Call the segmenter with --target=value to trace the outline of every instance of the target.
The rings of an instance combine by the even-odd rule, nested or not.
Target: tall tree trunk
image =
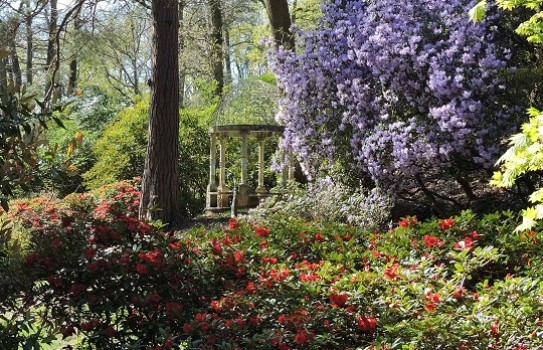
[[[288,4],[287,0],[265,0],[265,5],[273,34],[274,39],[274,43],[277,48],[283,46],[287,49],[294,49],[294,40],[290,29],[291,25],[291,21]]]
[[[8,89],[7,76],[7,72],[6,63],[7,59],[3,58],[0,58],[0,100],[2,104],[6,104],[8,100]],[[1,44],[0,48],[3,48]]]
[[[53,69],[53,60],[55,59],[56,51],[55,45],[56,41],[57,27],[58,13],[57,4],[57,0],[49,0],[50,8],[49,21],[48,26],[49,24],[48,43],[47,47],[46,66],[46,81],[45,90],[46,94],[54,84],[50,76]]]
[[[221,4],[220,0],[206,0],[210,11],[212,31],[211,40],[211,62],[214,79],[216,83],[215,94],[218,96],[222,95],[224,84],[223,49],[223,36],[222,32],[223,24]]]
[[[54,57],[56,52],[55,47],[55,39],[57,31],[58,11],[57,4],[57,0],[49,0],[50,6],[49,27],[49,31],[46,62],[47,69],[49,69]]]
[[[70,72],[67,90],[67,95],[72,95],[77,85],[78,69],[77,55],[75,52],[70,64]],[[82,22],[79,15],[79,11],[75,14],[74,25],[75,35],[77,35],[82,26]]]
[[[32,16],[29,12],[25,17],[26,35],[26,45],[27,43],[26,50],[26,82],[29,86],[33,84],[33,43],[32,20]],[[30,9],[27,10],[30,11]]]
[[[173,227],[179,224],[181,220],[178,191],[179,173],[178,163],[179,153],[178,145],[179,131],[179,89],[178,34],[179,21],[178,0],[152,0],[153,31],[152,46],[152,62],[151,97],[149,115],[149,137],[145,167],[144,171],[139,215],[141,219],[159,219]]]
[[[224,80],[225,84],[230,84],[232,81],[232,69],[230,51],[230,44],[229,31],[227,27],[225,26],[223,30],[224,34],[224,54],[225,68],[226,72]]]
[[[13,75],[14,83],[14,89],[18,92],[22,84],[22,75],[19,60],[19,58],[17,54],[17,50],[15,40],[15,36],[16,34],[14,30],[9,37],[10,60],[11,64],[11,71]]]
[[[180,52],[184,52],[185,47],[184,19],[185,0],[180,0],[179,3],[179,48]],[[186,69],[184,65],[184,62],[180,62],[179,83],[179,107],[184,108],[185,96]]]
[[[297,0],[293,0],[292,6],[291,23],[293,26],[296,22],[297,18],[298,6],[298,2]]]

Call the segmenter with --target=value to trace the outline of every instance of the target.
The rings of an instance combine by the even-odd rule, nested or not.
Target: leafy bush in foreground
[[[32,233],[25,271],[36,283],[24,293],[25,299],[46,304],[50,318],[62,327],[65,337],[75,332],[84,339],[80,347],[94,349],[162,349],[166,348],[201,349],[493,349],[524,350],[542,348],[543,296],[541,250],[543,246],[541,230],[513,234],[518,219],[511,213],[494,214],[479,218],[468,211],[455,218],[419,222],[413,217],[402,219],[397,226],[387,232],[365,231],[347,225],[275,215],[264,225],[233,220],[222,230],[194,229],[179,235],[160,232],[155,226],[135,220],[138,192],[130,183],[122,183],[98,192],[70,196],[62,204],[36,200],[30,203],[19,202],[14,213]]]

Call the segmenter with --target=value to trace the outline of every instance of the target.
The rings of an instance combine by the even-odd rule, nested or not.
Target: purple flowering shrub
[[[498,15],[490,15],[482,22],[475,25],[468,24],[467,13],[473,3],[468,0],[417,0],[406,2],[389,1],[343,1],[335,0],[323,7],[324,15],[319,29],[299,35],[299,52],[279,50],[272,65],[284,94],[277,118],[286,128],[281,148],[295,154],[308,174],[314,176],[322,169],[323,157],[350,172],[356,171],[376,182],[390,184],[418,176],[460,168],[471,169],[492,166],[499,151],[499,139],[511,133],[516,123],[514,115],[519,106],[509,105],[503,97],[508,92],[499,74],[511,66],[512,52],[498,44],[501,29],[494,24]]]

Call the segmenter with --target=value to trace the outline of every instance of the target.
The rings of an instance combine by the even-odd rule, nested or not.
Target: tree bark
[[[265,0],[265,5],[273,35],[276,48],[282,46],[288,49],[294,49],[294,40],[290,29],[291,25],[291,21],[288,4],[287,0]]]
[[[58,15],[57,0],[50,0],[50,5],[49,28],[49,33],[47,50],[46,65],[48,70],[54,58],[56,52],[55,47],[55,40],[56,36],[57,28]]]
[[[29,13],[25,16],[26,36],[26,45],[27,43],[26,50],[26,82],[29,86],[33,84],[33,40],[32,23],[33,19],[31,14]],[[27,10],[30,11],[30,9]]]
[[[149,116],[149,137],[145,167],[144,171],[139,215],[141,219],[161,220],[165,223],[169,223],[170,227],[175,227],[181,222],[178,190],[179,172],[178,164],[179,152],[178,148],[179,128],[179,73],[178,50],[178,29],[179,25],[178,0],[152,0],[153,31],[152,46],[152,62],[151,97]]]
[[[8,93],[7,78],[6,59],[0,58],[0,100],[2,104],[6,104],[8,100]]]
[[[212,34],[211,35],[211,63],[213,72],[213,76],[216,83],[215,93],[217,96],[221,96],[223,91],[224,85],[223,49],[223,36],[222,32],[223,26],[223,22],[221,4],[221,0],[208,0],[207,2],[211,17]]]
[[[13,75],[14,83],[14,87],[17,92],[22,84],[22,75],[19,60],[19,58],[17,54],[17,50],[15,40],[16,31],[14,29],[10,34],[9,41],[10,57],[11,67],[11,71]]]
[[[180,52],[183,52],[185,45],[184,20],[185,0],[180,0],[178,5],[179,17],[179,48]],[[179,83],[179,107],[182,108],[184,107],[185,97],[185,90],[186,70],[184,64],[184,62],[180,62]]]
[[[77,85],[78,69],[77,55],[75,53],[70,63],[70,72],[67,90],[67,95],[72,95]],[[74,23],[74,27],[76,35],[81,28],[82,22],[79,16],[79,10],[75,16]]]
[[[224,53],[225,69],[226,71],[224,80],[225,84],[230,84],[232,81],[232,69],[230,51],[230,42],[229,31],[227,27],[225,26],[223,30],[224,34]]]

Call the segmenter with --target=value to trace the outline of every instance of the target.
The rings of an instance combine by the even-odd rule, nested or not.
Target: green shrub
[[[535,174],[540,173],[543,169],[543,113],[533,108],[529,109],[530,121],[522,125],[522,132],[514,135],[510,139],[510,147],[503,156],[499,159],[498,164],[501,164],[501,171],[495,172],[492,179],[491,183],[499,187],[509,188],[515,185],[517,182],[528,174]],[[529,201],[535,205],[523,211],[523,223],[517,227],[517,231],[528,231],[534,227],[543,217],[543,188],[538,187],[529,197]]]
[[[102,137],[98,139],[93,149],[97,160],[94,166],[83,175],[89,188],[95,189],[105,184],[115,183],[120,180],[138,177],[142,175],[146,154],[148,126],[148,102],[143,101],[122,111],[118,116],[118,120],[114,122],[105,129]],[[203,126],[209,121],[215,107],[209,106],[200,110],[184,109],[180,110],[180,156],[179,160],[181,203],[185,216],[189,217],[201,213],[205,204],[205,192],[208,178],[209,150],[209,137],[206,130]]]
[[[137,104],[122,111],[117,115],[117,120],[106,127],[102,135],[96,142],[93,148],[96,159],[95,165],[87,172],[83,176],[86,181],[85,183],[89,188],[94,189],[106,184],[115,182],[122,179],[130,179],[142,175],[146,153],[148,124],[148,111],[149,105],[147,101],[142,101]]]

